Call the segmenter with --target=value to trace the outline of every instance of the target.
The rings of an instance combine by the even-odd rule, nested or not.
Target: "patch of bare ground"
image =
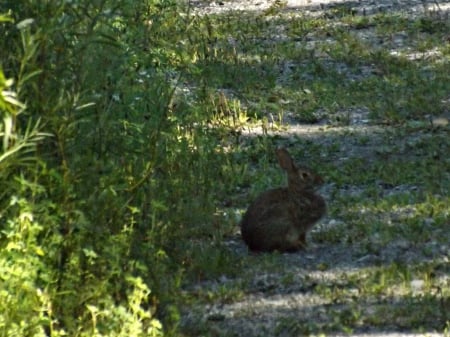
[[[433,314],[447,322],[447,336],[450,328],[450,303],[443,290],[450,287],[448,268],[450,256],[450,237],[447,229],[438,229],[425,240],[417,242],[401,234],[386,238],[376,232],[364,233],[363,229],[379,226],[401,227],[416,210],[417,205],[405,205],[377,211],[357,202],[350,201],[341,212],[352,213],[350,218],[339,218],[340,211],[336,209],[315,226],[309,235],[310,246],[304,251],[292,254],[250,254],[241,239],[237,225],[235,235],[226,241],[227,249],[241,260],[237,277],[223,276],[217,279],[187,285],[184,292],[194,297],[198,294],[213,294],[209,300],[201,300],[183,308],[181,326],[187,336],[299,336],[312,335],[374,337],[444,336],[444,327],[433,324]],[[309,142],[318,146],[316,163],[322,160],[335,163],[336,170],[356,159],[365,162],[391,160],[409,160],[418,154],[410,154],[412,148],[416,148],[426,139],[448,137],[448,117],[443,116],[443,123],[432,119],[415,121],[404,133],[393,127],[372,123],[367,109],[363,107],[342,111],[331,118],[325,117],[315,124],[303,124],[287,113],[282,121],[271,121],[263,127],[246,128],[242,130],[242,137],[277,136],[286,147]],[[288,0],[283,9],[290,13],[300,12],[304,15],[323,15],[325,9],[344,5],[362,15],[380,12],[397,11],[400,15],[413,16],[437,12],[449,14],[450,1],[312,1]],[[403,195],[420,192],[420,184],[393,185],[381,178],[366,184],[337,184],[329,182],[320,190],[330,206],[337,197],[357,200],[369,187],[376,190],[377,197]],[[274,3],[263,0],[218,1],[210,2],[192,1],[196,14],[216,14],[228,11],[265,11]],[[427,289],[426,281],[405,273],[401,289],[391,284],[388,293],[381,290],[385,285],[382,273],[377,274],[377,268],[393,269],[392,273],[402,273],[402,266],[433,263],[434,287]],[[448,141],[436,150],[445,165],[450,165]],[[431,215],[418,224],[424,228],[432,226],[434,219]],[[406,44],[404,37],[399,35],[396,48]],[[416,330],[415,325],[431,327],[427,331]],[[238,295],[227,296],[230,289],[238,290]],[[355,228],[357,222],[364,222],[366,227]],[[446,200],[448,191],[443,191],[440,197]],[[290,61],[286,59],[284,68],[289,68]],[[283,126],[280,130],[274,127],[277,122]],[[436,312],[429,312],[430,308],[435,308]]]

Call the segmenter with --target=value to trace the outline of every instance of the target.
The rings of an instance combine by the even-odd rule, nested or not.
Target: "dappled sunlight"
[[[239,299],[206,305],[203,311],[200,306],[192,308],[201,318],[197,317],[205,326],[229,332],[234,331],[248,335],[254,335],[256,326],[259,331],[285,331],[292,335],[303,334],[318,330],[332,336],[337,336],[342,329],[346,329],[347,335],[356,336],[421,336],[416,332],[406,332],[402,329],[413,322],[433,322],[434,318],[445,315],[442,311],[428,316],[446,295],[428,288],[438,289],[445,286],[449,279],[440,273],[439,280],[431,285],[427,271],[408,272],[403,266],[393,263],[384,268],[378,266],[362,269],[334,268],[330,271],[304,271],[293,265],[282,274],[263,275],[254,277],[250,292]],[[421,330],[428,335],[436,333],[435,327]],[[281,261],[290,256],[283,255],[279,257]],[[367,325],[378,326],[370,329]],[[434,293],[435,297],[430,297],[429,293]]]
[[[447,124],[435,125],[433,116],[441,114],[448,99],[448,77],[445,72],[448,55],[445,44],[448,33],[448,4],[354,1],[281,1],[272,3],[257,1],[194,2],[194,13],[208,16],[210,47],[217,59],[211,62],[208,55],[200,62],[213,76],[214,87],[210,89],[214,119],[210,126],[228,132],[233,140],[225,142],[228,153],[244,166],[244,175],[236,174],[236,192],[225,201],[233,209],[244,210],[258,194],[268,189],[285,186],[284,177],[277,167],[273,151],[278,147],[286,147],[297,161],[314,167],[326,181],[319,193],[327,200],[328,213],[308,234],[308,248],[294,254],[249,254],[240,235],[238,218],[231,234],[224,239],[226,252],[242,261],[232,276],[225,275],[196,284],[198,303],[185,308],[182,325],[191,336],[213,331],[220,336],[232,334],[251,336],[290,336],[324,334],[334,336],[344,333],[353,336],[417,336],[416,327],[430,336],[447,328],[443,308],[448,291],[448,199],[445,194],[450,178],[443,168],[448,161]],[[241,102],[221,109],[217,102]],[[214,294],[210,301],[202,301],[202,294]]]
[[[61,1],[7,0],[0,3],[0,136],[3,145],[0,150],[0,334],[7,336],[162,336],[205,337],[390,336],[448,334],[450,238],[448,234],[450,202],[449,75],[450,1],[213,0],[148,0]],[[246,230],[248,223],[265,231]],[[262,247],[271,253],[254,252]]]
[[[288,0],[280,1],[278,5],[287,12],[314,15],[322,14],[323,10],[330,9],[345,10],[349,11],[352,10],[354,15],[370,15],[387,12],[394,14],[405,12],[409,15],[419,15],[425,12],[432,13],[448,12],[450,9],[450,4],[446,2],[425,2],[413,1],[403,6],[390,1],[379,1],[375,2],[366,0],[362,1],[334,0]],[[259,12],[267,10],[275,4],[267,1],[247,0],[237,2],[232,0],[216,1],[191,0],[190,3],[193,7],[194,11],[200,14],[222,14],[231,11]]]

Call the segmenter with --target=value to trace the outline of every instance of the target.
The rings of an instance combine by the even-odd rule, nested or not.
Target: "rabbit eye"
[[[301,175],[303,179],[307,179],[309,176],[310,175],[306,172],[302,172]]]

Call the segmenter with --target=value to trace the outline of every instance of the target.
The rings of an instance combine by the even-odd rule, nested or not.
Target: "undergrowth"
[[[388,242],[402,238],[420,243],[435,240],[444,245],[448,242],[439,235],[448,223],[448,140],[428,121],[446,112],[449,92],[449,26],[444,17],[430,15],[409,20],[398,14],[380,13],[363,17],[346,8],[334,7],[315,17],[286,12],[282,2],[277,2],[265,12],[194,15],[192,7],[171,0],[115,1],[4,1],[0,6],[0,98],[2,151],[0,157],[0,336],[139,336],[180,335],[180,307],[219,300],[228,303],[244,298],[246,281],[220,287],[216,292],[186,294],[184,290],[194,283],[220,279],[238,279],[253,258],[242,256],[225,245],[235,234],[241,211],[260,191],[283,182],[272,152],[278,145],[291,146],[295,157],[305,158],[337,188],[330,192],[335,198],[328,212],[350,233],[343,237],[337,229],[312,233],[315,241],[325,244],[349,244],[360,241],[368,252],[379,252]],[[447,271],[440,263],[410,266],[396,264],[367,271],[356,286],[376,314],[369,316],[355,300],[349,302],[343,289],[344,310],[331,309],[332,322],[306,325],[286,319],[277,326],[281,334],[286,329],[292,333],[349,332],[365,323],[380,326],[389,302],[371,303],[373,294],[389,294],[397,281],[403,282],[402,303],[395,308],[391,325],[398,324],[408,306],[418,309],[401,325],[448,330],[448,317],[438,316],[433,323],[421,316],[418,311],[432,312],[442,305],[431,290],[442,286],[440,296],[449,292],[430,270]],[[332,139],[327,144],[283,135],[287,122],[314,123],[332,121],[341,126],[351,124],[351,109],[367,109],[372,122],[399,128],[386,134],[384,141],[419,135],[409,143],[375,152],[370,161],[355,156],[336,162],[341,146],[323,129],[323,137]],[[417,193],[385,196],[386,186],[417,186]],[[326,287],[317,286],[316,293],[341,301],[339,292],[325,293]],[[262,260],[260,267],[271,268],[279,262],[278,255]],[[416,278],[426,282],[419,294],[409,288]],[[401,218],[394,210],[411,205],[410,217]],[[340,191],[354,185],[362,192],[348,195]],[[360,146],[371,142],[372,134],[359,137]],[[437,249],[426,246],[431,257]]]

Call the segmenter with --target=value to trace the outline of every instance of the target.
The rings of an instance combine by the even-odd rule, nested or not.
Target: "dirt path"
[[[382,0],[378,1],[372,0],[357,0],[353,1],[339,0],[287,0],[284,7],[288,11],[298,11],[303,14],[312,15],[319,15],[329,8],[344,5],[354,10],[354,14],[366,14],[366,15],[383,12],[395,11],[410,16],[419,15],[425,12],[442,11],[447,11],[450,7],[450,1],[396,0]],[[206,1],[197,0],[190,0],[198,14],[219,14],[228,11],[264,11],[273,5],[273,1],[261,0]]]
[[[450,255],[450,237],[444,245],[441,239],[448,236],[448,229],[436,229],[428,241],[417,243],[401,236],[387,242],[376,235],[356,241],[351,237],[346,241],[346,231],[354,231],[358,217],[367,223],[381,221],[389,226],[409,217],[415,210],[415,205],[401,207],[379,214],[362,206],[355,205],[346,211],[354,213],[355,224],[329,215],[310,232],[310,246],[307,251],[294,254],[269,254],[249,255],[236,227],[236,235],[227,241],[230,251],[243,259],[237,276],[233,278],[224,276],[217,280],[198,283],[186,287],[186,293],[202,296],[210,293],[212,299],[190,306],[183,311],[182,326],[188,336],[301,336],[313,334],[326,326],[327,336],[445,336],[432,330],[420,332],[415,330],[410,321],[406,322],[389,315],[411,309],[411,316],[421,314],[427,307],[414,308],[416,297],[403,297],[398,294],[368,297],[358,300],[364,290],[359,280],[374,277],[368,270],[373,267],[406,266],[416,263],[422,264],[431,262],[448,266]],[[269,136],[279,135],[288,143],[295,143],[300,139],[328,149],[334,144],[339,144],[339,151],[326,153],[328,161],[332,155],[338,168],[356,159],[366,161],[382,161],[384,157],[403,156],[408,159],[412,148],[428,140],[448,137],[448,117],[444,117],[440,126],[433,125],[433,120],[424,119],[414,122],[421,126],[400,135],[397,129],[375,124],[369,120],[367,109],[357,109],[343,112],[348,120],[345,126],[337,126],[332,120],[325,118],[317,125],[306,125],[286,116],[287,130],[269,132]],[[396,11],[401,15],[415,16],[436,11],[449,13],[450,1],[317,1],[288,0],[283,10],[290,13],[300,12],[304,15],[320,15],[333,6],[344,5],[361,14]],[[192,2],[198,14],[216,14],[232,10],[266,11],[273,3],[263,0],[237,0],[239,1]],[[321,192],[330,204],[337,198],[356,200],[364,195],[368,187],[359,184],[339,186],[330,182]],[[398,195],[416,191],[419,187],[413,184],[393,186],[381,178],[372,182],[381,197]],[[413,296],[425,296],[423,280],[413,278],[405,280]],[[443,266],[444,273],[437,273],[438,283],[443,287],[450,287],[450,278]],[[441,299],[441,304],[436,303],[437,310],[450,310],[448,299]],[[263,133],[261,129],[244,130],[244,135],[252,136]],[[328,236],[335,232],[339,239],[331,245]],[[333,332],[333,324],[336,331],[343,331],[347,325],[355,327],[347,332]],[[430,217],[422,226],[431,226],[434,220]],[[441,151],[449,151],[448,142]]]
[[[323,326],[332,326],[337,317],[346,322],[345,315],[359,327],[347,334],[328,332],[326,336],[387,336],[391,337],[410,336],[445,336],[432,330],[420,333],[395,319],[386,318],[386,324],[377,323],[373,328],[370,323],[372,315],[375,321],[383,317],[383,308],[390,307],[395,311],[411,310],[411,316],[421,314],[410,308],[413,303],[399,296],[374,298],[370,301],[357,299],[361,290],[354,280],[368,277],[367,270],[374,267],[389,268],[394,265],[409,265],[437,262],[443,265],[450,264],[450,237],[444,245],[434,238],[425,243],[416,243],[400,237],[387,243],[378,237],[364,238],[359,242],[341,243],[344,239],[335,244],[320,243],[322,236],[330,232],[337,232],[339,236],[346,237],[346,231],[352,231],[351,225],[337,218],[328,216],[310,232],[310,246],[306,251],[293,254],[249,254],[236,229],[236,236],[227,241],[231,251],[245,259],[238,278],[223,277],[217,280],[198,283],[186,290],[192,293],[225,293],[211,303],[190,307],[183,318],[183,324],[199,336],[302,336],[312,334]],[[394,145],[384,129],[360,126],[335,128],[324,137],[323,131],[315,132],[315,127],[305,127],[296,124],[285,133],[318,143],[343,143],[339,160],[364,156],[369,160],[376,160],[373,154],[385,149],[416,141],[424,135],[414,134],[407,138],[397,139]],[[379,221],[381,217],[386,224],[394,223],[414,212],[415,205],[393,210],[384,214],[367,214],[363,208],[359,209],[362,221]],[[365,187],[355,185],[337,189],[330,182],[322,191],[329,204],[333,202],[333,196],[357,198],[363,195]],[[381,194],[391,196],[415,191],[418,187],[414,185],[392,186],[381,181],[373,182],[378,185]],[[414,294],[421,296],[423,289],[423,280],[412,278],[409,282]],[[361,146],[358,141],[359,134],[378,129],[378,135],[371,132],[370,141]],[[445,273],[438,276],[440,285],[450,287],[450,276]],[[245,289],[243,294],[228,299],[226,293],[231,289]],[[435,237],[448,237],[448,231],[443,229],[434,231]],[[448,310],[448,303],[446,299],[438,310]],[[341,322],[336,322],[336,331],[341,329]],[[332,292],[343,292],[333,296]],[[353,136],[347,136],[352,129]]]

